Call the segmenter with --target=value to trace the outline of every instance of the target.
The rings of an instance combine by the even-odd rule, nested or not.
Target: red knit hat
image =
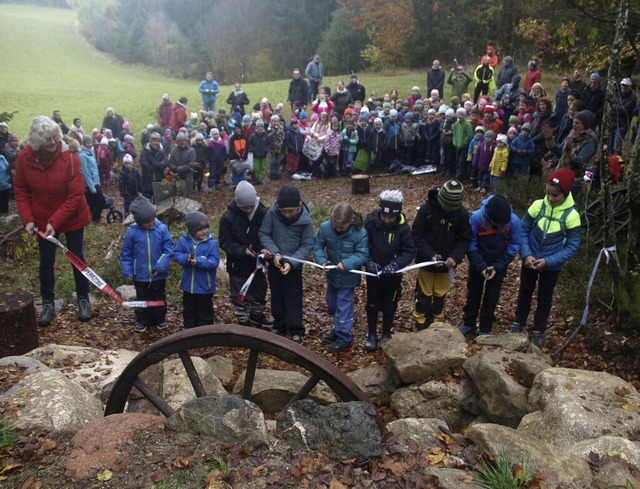
[[[556,185],[561,189],[562,193],[566,196],[570,193],[574,178],[575,178],[575,174],[573,170],[566,168],[560,168],[553,173],[547,178],[546,182]]]

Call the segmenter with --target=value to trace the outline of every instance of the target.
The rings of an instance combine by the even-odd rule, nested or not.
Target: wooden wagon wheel
[[[324,381],[342,401],[361,401],[370,402],[367,396],[353,381],[337,368],[322,357],[308,349],[288,339],[269,332],[237,325],[226,324],[199,327],[179,332],[155,342],[136,356],[124,370],[114,385],[105,410],[105,415],[124,412],[131,391],[134,387],[166,417],[172,416],[176,411],[141,379],[140,374],[150,367],[177,353],[180,358],[198,398],[208,395],[189,355],[189,350],[213,347],[220,347],[249,349],[249,353],[242,395],[242,399],[250,399],[259,355],[269,355],[292,365],[296,365],[307,370],[311,375],[307,382],[289,402],[283,411],[294,402],[307,396],[320,381]]]
[[[594,244],[599,245],[603,243],[604,239],[604,211],[601,198],[588,205],[585,210],[581,215],[582,227],[586,229]],[[626,187],[611,191],[613,207],[613,214],[615,226],[616,235],[626,228],[629,222],[628,192]]]

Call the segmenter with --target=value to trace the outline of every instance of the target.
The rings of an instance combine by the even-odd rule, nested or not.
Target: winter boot
[[[367,339],[365,343],[365,349],[370,352],[376,351],[378,347],[377,328],[377,313],[371,312],[367,314],[368,328],[368,334]]]
[[[392,336],[393,322],[393,314],[387,314],[383,313],[383,329],[381,339],[381,343],[385,343],[386,341],[390,340]]]
[[[46,300],[42,303],[42,308],[40,316],[38,320],[38,325],[41,327],[45,327],[49,325],[55,315],[55,306],[54,301]]]

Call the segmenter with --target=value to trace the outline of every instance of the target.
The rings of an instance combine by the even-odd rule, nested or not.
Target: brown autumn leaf
[[[347,489],[347,486],[343,484],[334,477],[335,478],[332,478],[329,485],[329,489]]]
[[[172,463],[173,466],[179,469],[189,468],[192,464],[192,460],[189,458],[177,458],[179,459],[175,459]]]

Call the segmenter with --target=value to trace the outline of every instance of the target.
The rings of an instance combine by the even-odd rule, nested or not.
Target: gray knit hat
[[[257,194],[255,189],[253,185],[247,181],[242,180],[236,187],[235,192],[235,199],[236,203],[239,207],[243,207],[254,206],[257,200]]]
[[[461,207],[464,195],[464,189],[462,184],[456,180],[448,181],[440,187],[437,195],[437,199],[442,209],[448,212],[456,210]]]
[[[156,217],[156,209],[149,199],[143,196],[139,196],[130,204],[130,211],[132,214],[136,223],[139,224],[143,223],[147,221],[152,217]]]
[[[204,228],[208,228],[210,224],[207,216],[201,212],[197,211],[189,212],[185,217],[185,224],[190,234],[193,235],[197,232]]]

